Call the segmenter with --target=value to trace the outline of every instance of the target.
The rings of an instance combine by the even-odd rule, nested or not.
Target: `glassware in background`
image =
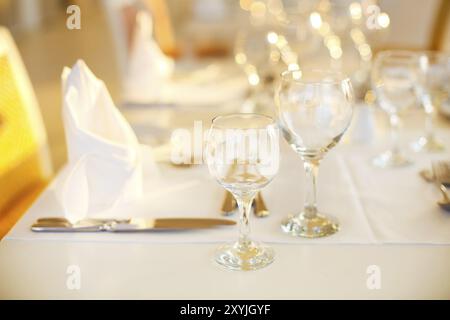
[[[418,139],[412,146],[415,151],[436,152],[444,150],[444,146],[435,136],[433,120],[437,109],[441,108],[442,104],[449,99],[450,87],[450,56],[442,52],[425,52],[420,54],[419,61],[420,66],[418,88],[418,94],[426,115],[425,124],[425,134]]]
[[[251,240],[249,222],[252,201],[258,191],[267,185],[274,177],[278,171],[279,163],[279,137],[278,128],[273,119],[267,116],[255,114],[233,114],[224,116],[219,116],[214,119],[208,136],[207,145],[206,159],[210,173],[222,186],[232,193],[238,204],[240,216],[239,221],[239,239],[235,244],[221,246],[217,251],[215,257],[216,262],[228,269],[237,270],[252,270],[262,268],[273,262],[274,258],[274,253],[272,249],[261,245]]]
[[[389,17],[374,1],[326,0],[312,0],[299,2],[294,6],[285,6],[285,19],[280,19],[281,29],[293,51],[298,54],[298,63],[300,67],[315,68],[323,69],[328,68],[334,71],[347,74],[352,82],[355,98],[363,101],[370,85],[370,72],[372,60],[372,45],[381,40],[388,30],[389,24]],[[297,13],[298,19],[292,19],[293,13]],[[292,30],[302,30],[293,34]]]
[[[404,166],[412,163],[410,159],[405,155],[400,146],[399,138],[400,114],[417,103],[417,85],[419,78],[419,60],[417,54],[407,51],[394,51],[382,51],[376,57],[372,71],[372,85],[376,95],[379,106],[388,114],[391,128],[392,144],[391,149],[377,156],[373,160],[373,165],[383,168]]]
[[[303,159],[307,180],[304,209],[299,215],[288,217],[282,224],[283,231],[298,236],[312,238],[330,235],[338,231],[338,223],[335,218],[319,212],[317,208],[316,197],[316,190],[317,176],[320,162],[328,151],[338,143],[351,122],[353,103],[353,92],[350,80],[341,73],[316,70],[298,70],[283,72],[276,96],[278,119],[284,137],[293,149]]]
[[[242,112],[252,112],[267,113],[273,101],[273,81],[280,71],[280,52],[276,46],[277,38],[275,19],[271,9],[274,1],[250,1],[247,8],[242,1],[240,4],[245,16],[244,22],[241,26],[236,38],[234,53],[236,63],[241,67],[247,76],[249,87],[249,91],[248,96],[242,107]]]
[[[285,1],[283,9],[276,17],[277,25],[278,40],[276,44],[280,51],[282,60],[289,70],[299,69],[299,63],[314,56],[320,48],[323,40],[311,24],[310,19],[310,15],[317,5],[317,1],[309,1],[290,3]]]
[[[280,60],[280,55],[276,47],[272,42],[272,37],[276,37],[276,33],[272,32],[266,25],[251,25],[240,31],[236,38],[234,54],[236,63],[242,68],[246,75],[248,80],[249,88],[248,96],[242,108],[242,112],[259,112],[263,111],[266,105],[270,105],[273,95],[270,94],[274,78],[278,71],[278,64]]]

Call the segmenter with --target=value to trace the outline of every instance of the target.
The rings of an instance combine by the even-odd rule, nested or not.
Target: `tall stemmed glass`
[[[237,202],[240,214],[239,223],[239,239],[235,244],[221,246],[217,251],[215,257],[216,262],[229,269],[236,270],[252,270],[262,268],[273,262],[275,254],[271,248],[258,244],[250,239],[250,230],[249,221],[252,202],[257,192],[268,184],[277,173],[279,165],[279,138],[278,127],[272,118],[263,115],[242,113],[215,117],[212,122],[207,141],[206,159],[210,173],[223,187],[232,193]]]
[[[450,57],[447,53],[430,51],[421,53],[419,59],[420,68],[418,86],[418,93],[426,115],[425,124],[425,134],[416,141],[413,145],[414,151],[436,152],[445,150],[443,144],[436,138],[434,130],[433,120],[436,108],[440,107],[443,101],[447,99],[449,95],[450,75]]]
[[[316,201],[316,190],[317,176],[320,162],[328,151],[338,143],[349,125],[352,117],[353,97],[353,91],[349,78],[339,73],[316,70],[299,70],[297,71],[285,71],[281,76],[281,81],[275,97],[279,121],[284,137],[293,149],[303,159],[307,180],[304,209],[299,215],[288,217],[282,224],[282,230],[297,236],[312,238],[330,235],[338,231],[338,223],[336,219],[318,211]]]
[[[377,97],[378,102],[380,107],[388,114],[391,127],[392,144],[391,149],[379,155],[372,160],[375,166],[383,168],[404,166],[412,163],[403,152],[400,147],[398,132],[400,124],[400,114],[407,109],[414,105],[417,101],[417,91],[419,64],[418,54],[406,51],[383,51],[376,56],[372,72],[372,85]]]

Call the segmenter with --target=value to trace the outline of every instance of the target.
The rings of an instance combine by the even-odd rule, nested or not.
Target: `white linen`
[[[311,240],[295,238],[281,232],[280,223],[288,214],[297,213],[302,209],[302,193],[304,175],[300,159],[295,155],[288,153],[282,158],[282,167],[279,175],[264,191],[264,196],[272,215],[263,219],[251,218],[252,237],[260,241],[280,243],[314,242],[319,243],[374,243],[375,239],[365,217],[360,210],[360,206],[352,188],[348,188],[349,182],[348,174],[339,156],[334,155],[324,162],[319,184],[320,207],[326,212],[334,213],[341,222],[342,230],[329,238]],[[134,203],[115,208],[116,216],[124,217],[124,213],[134,217],[219,217],[220,207],[225,190],[209,175],[206,166],[189,169],[180,169],[165,166],[160,170],[165,179],[156,185],[144,176],[144,196]],[[29,231],[30,224],[40,216],[60,216],[60,208],[52,200],[56,188],[53,184],[39,201],[36,208],[22,219],[8,238],[57,240],[146,242],[167,243],[214,242],[232,241],[237,239],[237,227],[232,227],[174,233],[116,234],[39,234]]]
[[[104,83],[95,77],[83,61],[79,60],[71,69],[65,68],[62,75],[63,99],[63,116],[68,153],[68,162],[67,169],[60,177],[57,184],[58,190],[57,195],[62,204],[61,213],[70,219],[75,220],[109,210],[122,203],[126,203],[141,196],[142,192],[142,150],[132,129],[115,106]]]
[[[163,53],[156,42],[153,38],[153,32],[152,19],[148,13],[144,11],[138,11],[136,18],[136,25],[128,64],[128,68],[124,83],[124,100],[128,102],[140,103],[159,102],[167,101],[166,93],[169,80],[173,73],[174,69],[174,61]]]

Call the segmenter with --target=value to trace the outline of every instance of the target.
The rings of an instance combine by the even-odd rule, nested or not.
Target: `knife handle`
[[[53,223],[37,222],[31,226],[31,230],[34,232],[91,232],[98,232],[107,231],[108,228],[103,224],[84,226],[75,227],[73,226],[68,226],[64,224],[58,223]]]

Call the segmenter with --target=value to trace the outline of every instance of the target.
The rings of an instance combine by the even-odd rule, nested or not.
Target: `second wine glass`
[[[352,87],[349,79],[340,73],[317,70],[298,70],[282,72],[281,82],[276,95],[276,102],[279,122],[284,137],[293,149],[303,159],[307,180],[304,209],[300,214],[288,218],[282,224],[283,231],[299,236],[311,238],[326,236],[335,233],[338,229],[338,223],[335,218],[319,212],[316,203],[316,192],[317,176],[320,162],[328,151],[338,143],[349,125],[352,117],[353,93]]]

